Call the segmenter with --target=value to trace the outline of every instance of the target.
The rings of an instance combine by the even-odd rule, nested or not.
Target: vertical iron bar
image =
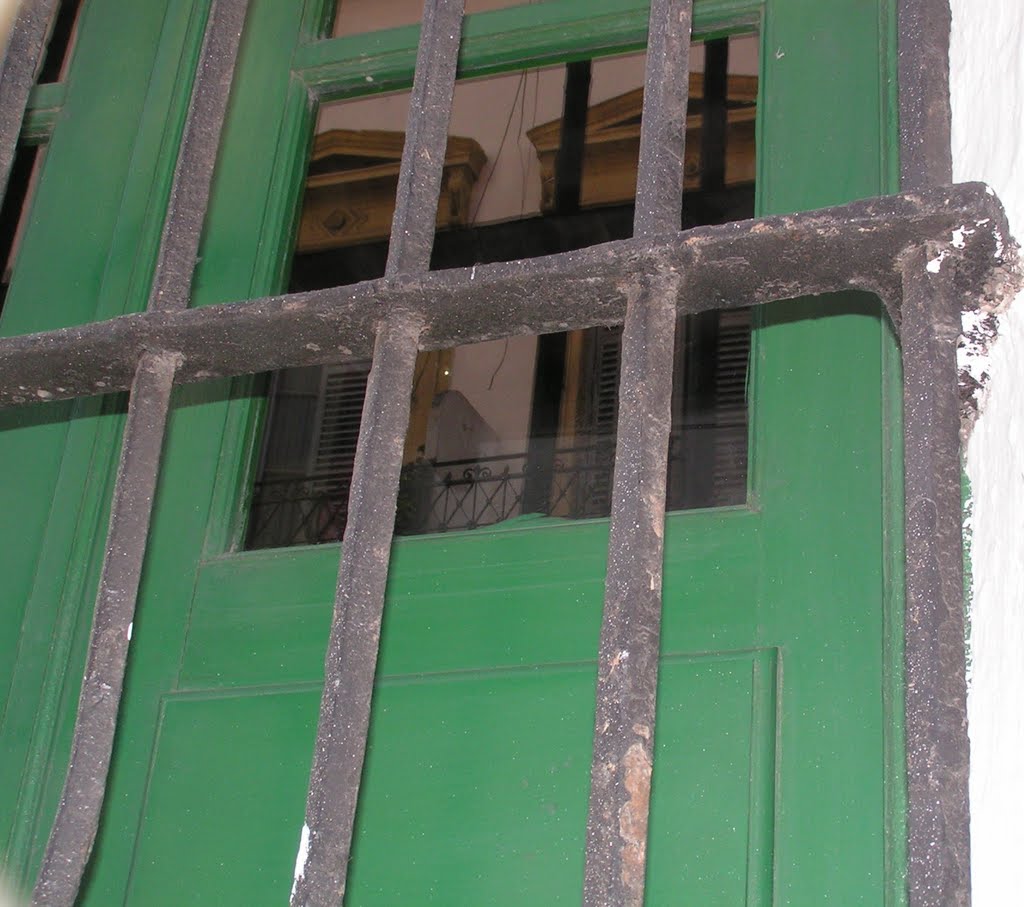
[[[425,4],[407,127],[396,197],[396,205],[384,277],[393,277],[400,274],[418,274],[428,272],[434,237],[461,36],[464,0],[425,0]]]
[[[225,119],[236,60],[249,0],[213,0],[206,29],[188,117],[178,157],[149,305],[151,310],[180,310],[188,306],[198,250],[207,208],[223,123]]]
[[[110,762],[134,616],[175,372],[182,361],[179,354],[151,351],[141,356],[131,388],[118,474],[113,495],[106,551],[98,590],[69,763],[62,796],[33,893],[33,907],[71,907],[75,903],[99,825]],[[189,115],[185,123],[149,306],[150,310],[179,309],[187,306],[220,137],[248,0],[215,0],[206,27],[200,63],[193,86]]]
[[[900,184],[903,191],[949,184],[952,178],[951,147],[951,116],[949,86],[949,57],[951,14],[949,3],[932,0],[898,0],[898,65],[900,153]]]
[[[90,637],[86,667],[81,688],[70,759],[61,800],[32,897],[33,907],[73,907],[96,836],[108,773],[133,620],[159,466],[159,460],[175,370],[181,359],[177,354],[151,353],[141,358],[131,392],[118,473],[114,489],[106,548]]]
[[[682,205],[686,117],[689,83],[689,48],[691,36],[692,0],[652,0],[645,79],[634,231],[636,237],[651,236],[679,229]]]
[[[54,18],[58,0],[24,0],[16,15],[0,69],[0,199],[5,195],[9,174],[14,158],[28,99],[44,54],[48,33]]]
[[[943,269],[941,256],[931,256],[924,245],[912,251],[903,261],[902,345],[904,369],[905,543],[906,557],[905,674],[908,804],[908,885],[911,907],[965,907],[970,903],[968,774],[969,752],[966,717],[965,642],[961,507],[960,422],[956,344],[960,331],[959,299]]]
[[[670,425],[676,301],[681,275],[666,273],[645,278],[628,301],[623,332],[618,428],[604,613],[600,640],[583,903],[587,907],[639,907],[643,904],[660,632],[666,475]],[[678,229],[681,215],[692,0],[652,0],[634,230],[639,237]]]
[[[957,375],[955,344],[960,328],[959,310],[938,261],[938,274],[927,270],[928,250],[923,247],[905,259],[901,335],[904,371],[905,569],[906,576],[904,677],[907,790],[907,840],[908,888],[912,907],[970,904],[970,861],[967,717]],[[948,3],[925,0],[898,0],[898,79],[900,187],[905,191],[945,185],[952,181],[949,57],[951,15]]]
[[[361,774],[364,761],[404,441],[409,419],[411,390],[422,322],[410,313],[390,312],[378,331],[357,444],[331,630],[325,660],[325,678],[306,809],[290,902],[293,907],[338,907],[344,896]],[[389,278],[427,272],[433,241],[462,28],[463,0],[426,0],[386,271]]]

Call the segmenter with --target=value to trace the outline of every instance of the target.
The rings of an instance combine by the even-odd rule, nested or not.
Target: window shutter
[[[332,497],[342,495],[347,498],[352,472],[363,404],[370,365],[369,361],[358,361],[344,365],[325,367],[323,380],[321,410],[317,440],[310,472],[313,494],[322,494]]]
[[[747,440],[747,370],[750,351],[750,310],[732,310],[719,313],[718,336],[712,360],[713,366],[714,405],[711,419],[715,425],[713,449],[712,488],[712,507],[744,502],[746,496],[748,447]]]

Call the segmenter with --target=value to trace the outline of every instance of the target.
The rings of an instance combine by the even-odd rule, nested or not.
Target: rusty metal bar
[[[249,0],[214,0],[206,28],[187,121],[178,156],[149,304],[150,311],[184,310],[188,305],[201,235],[240,42]]]
[[[180,357],[170,353],[148,354],[141,359],[130,398],[119,467],[113,497],[106,548],[95,608],[68,769],[61,799],[32,896],[32,907],[73,907],[97,832],[109,768],[143,561],[175,368]]]
[[[693,0],[652,0],[646,66],[634,228],[634,236],[642,237],[677,231],[681,220],[686,122],[689,82],[689,55]]]
[[[47,38],[55,16],[58,0],[25,0],[18,9],[0,70],[0,199],[4,198],[11,168],[13,163],[26,106],[45,52]]]
[[[956,267],[942,247],[921,245],[903,259],[902,339],[904,374],[905,543],[906,549],[905,692],[908,792],[908,884],[911,907],[967,907],[970,902],[970,851],[968,798],[969,754],[966,717],[965,642],[960,469],[960,413],[956,359],[962,305],[948,272]]]
[[[983,184],[971,183],[855,202],[844,206],[609,243],[555,256],[367,282],[353,286],[171,312],[143,313],[37,334],[0,338],[0,407],[128,389],[139,357],[146,349],[179,352],[183,357],[176,384],[370,356],[378,323],[388,313],[416,313],[425,320],[420,348],[433,349],[505,337],[623,323],[627,290],[651,272],[686,273],[688,292],[675,300],[680,314],[750,305],[853,288],[878,294],[898,329],[902,291],[899,260],[906,250],[926,240],[948,243],[953,230],[969,224],[962,249],[955,250],[965,284],[971,274],[982,288],[1013,259],[1007,222],[999,200]]]
[[[955,345],[960,329],[960,303],[951,284],[957,264],[944,259],[942,247],[921,246],[903,260],[903,316],[906,598],[904,643],[908,890],[912,907],[970,904],[969,743],[967,725],[961,495]],[[949,74],[950,10],[948,3],[925,0],[898,0],[898,61],[901,189],[908,190],[944,185],[952,180]],[[974,229],[974,223],[966,220],[962,229]]]
[[[404,440],[407,428],[415,362],[424,321],[422,312],[377,308],[376,316],[384,320],[377,331],[355,459],[331,631],[325,661],[325,678],[304,823],[300,838],[291,898],[291,907],[337,907],[344,896],[362,768],[364,761]],[[464,0],[426,0],[384,284],[423,274],[429,269],[462,27]]]
[[[61,799],[33,893],[32,907],[74,907],[96,836],[105,795],[132,628],[175,373],[184,358],[178,352],[143,346],[138,351],[110,516],[106,551],[97,595],[67,774]],[[151,313],[186,308],[198,247],[243,22],[249,0],[216,0],[206,25],[200,66],[193,85],[192,101],[184,129],[149,307]]]
[[[944,185],[952,181],[949,75],[949,51],[951,12],[949,3],[933,0],[898,0],[898,60],[900,159],[900,187],[905,190]]]
[[[654,748],[656,694],[660,641],[664,519],[677,301],[686,278],[683,271],[655,268],[629,293],[623,331],[615,468],[603,620],[600,639],[583,902],[586,907],[643,907],[647,833]],[[640,238],[677,231],[681,219],[684,151],[693,0],[653,0],[651,7],[634,232]]]

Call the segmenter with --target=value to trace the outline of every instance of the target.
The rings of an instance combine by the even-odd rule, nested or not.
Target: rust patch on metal
[[[624,785],[629,798],[619,811],[619,832],[622,843],[621,870],[621,882],[637,904],[642,903],[645,876],[646,838],[649,811],[652,767],[651,758],[644,744],[638,741],[630,746],[623,758]]]

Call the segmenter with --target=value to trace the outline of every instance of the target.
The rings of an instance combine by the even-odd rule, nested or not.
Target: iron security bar
[[[647,833],[654,749],[655,707],[660,642],[666,478],[671,415],[677,295],[689,276],[687,269],[658,269],[642,279],[628,299],[623,327],[616,452],[604,605],[600,640],[583,899],[584,907],[642,907],[646,869]],[[682,207],[692,14],[692,0],[653,0],[651,7],[633,235],[642,240],[677,228]]]
[[[962,185],[858,202],[837,208],[614,243],[552,258],[426,275],[401,283],[386,279],[350,288],[178,312],[125,316],[102,323],[0,341],[0,403],[7,405],[116,387],[131,358],[146,349],[181,354],[175,382],[336,360],[343,337],[356,357],[374,320],[394,311],[423,314],[420,347],[449,345],[466,334],[481,339],[558,326],[584,327],[621,321],[628,299],[648,269],[674,268],[688,275],[670,296],[677,311],[686,313],[855,288],[872,291],[882,299],[901,335],[906,375],[905,443],[908,463],[935,446],[935,432],[945,435],[944,448],[956,443],[956,424],[950,434],[949,415],[958,405],[952,356],[958,326],[949,314],[965,308],[997,308],[1019,283],[1013,246],[999,201],[983,185]],[[948,745],[951,714],[941,708],[951,682],[937,639],[962,639],[961,590],[951,572],[959,570],[959,487],[928,470],[907,470],[907,554],[925,553],[923,569],[907,568],[907,677],[912,870],[932,880],[938,893],[916,903],[939,906],[964,878],[957,851],[957,824],[944,809],[948,798],[966,803],[961,747]],[[931,716],[919,723],[909,720],[914,707]],[[943,396],[944,420],[935,420],[937,397]],[[467,332],[459,331],[457,311],[466,312]],[[930,841],[950,842],[940,854]],[[930,823],[937,823],[942,836],[933,838]],[[394,508],[380,516],[390,526]],[[951,778],[953,791],[938,785]]]
[[[35,2],[23,2],[18,9],[0,71],[0,199],[4,196],[10,171],[13,163],[26,106],[44,56],[47,38],[53,24],[59,0],[35,0]]]
[[[72,907],[76,900],[98,829],[115,734],[132,627],[175,372],[182,356],[163,350],[146,350],[140,355],[132,384],[105,550],[65,784],[32,898],[34,906]],[[248,0],[215,0],[207,21],[204,42],[178,158],[149,305],[150,312],[179,311],[187,307],[198,248]]]
[[[304,823],[300,837],[291,898],[292,907],[336,907],[344,896],[358,794],[366,747],[405,434],[409,422],[410,394],[425,312],[392,308],[385,314],[377,332],[356,450],[331,630],[325,660],[325,678]],[[428,272],[444,163],[464,10],[464,0],[426,0],[385,276],[396,281]]]
[[[961,305],[977,309],[980,297],[1000,295],[998,275],[1006,273],[1014,254],[1001,205],[986,186],[968,183],[854,202],[843,206],[612,242],[569,253],[521,261],[434,272],[397,280],[387,277],[350,286],[170,312],[145,312],[68,328],[0,340],[0,407],[125,390],[130,386],[138,360],[145,350],[176,352],[183,356],[174,381],[183,383],[364,358],[372,351],[377,326],[391,310],[423,317],[420,349],[433,349],[523,334],[622,324],[628,298],[646,273],[671,270],[688,276],[673,298],[679,315],[858,288],[879,296],[898,332],[903,291],[899,264],[907,249],[929,243],[944,248]],[[952,246],[953,231],[961,238],[962,248]]]
[[[918,246],[903,259],[902,343],[904,368],[906,605],[905,656],[909,866],[916,904],[969,904],[968,751],[966,725],[956,706],[964,694],[965,663],[962,559],[950,556],[961,544],[960,414],[956,372],[956,345],[960,330],[960,306],[949,280],[943,278],[942,252]]]
[[[328,656],[323,708],[293,904],[336,905],[343,885],[368,717],[401,454],[415,351],[486,339],[628,321],[633,338],[626,347],[620,450],[600,665],[598,747],[615,760],[607,778],[594,777],[587,856],[587,903],[641,903],[657,654],[664,457],[659,433],[644,435],[636,424],[664,402],[642,394],[642,381],[664,374],[669,316],[857,288],[879,295],[901,337],[905,369],[908,773],[910,777],[910,865],[915,905],[964,903],[966,808],[965,749],[957,705],[962,699],[962,645],[954,346],[961,308],[996,307],[1019,283],[1002,208],[979,184],[930,189],[818,211],[677,233],[667,218],[682,180],[674,181],[673,138],[644,139],[650,157],[642,162],[636,238],[559,256],[434,274],[426,272],[459,36],[461,0],[436,0],[425,14],[388,271],[384,279],[356,286],[192,310],[184,309],[195,249],[168,226],[149,312],[99,323],[0,341],[0,406],[134,389],[88,658],[116,682],[104,695],[100,735],[112,735],[135,594],[121,596],[122,577],[137,585],[171,384],[363,357],[375,347]],[[216,0],[205,50],[180,161],[190,160],[189,141],[204,127],[220,131],[197,94],[207,79],[229,85],[238,35],[228,41],[230,10],[243,15],[245,0]],[[72,904],[89,846],[68,847],[55,831],[37,891],[37,903]],[[197,231],[206,202],[214,140],[176,173],[172,224]],[[102,797],[110,745],[97,737],[99,758],[74,761],[67,791],[86,805],[77,840],[90,842]],[[690,4],[656,0],[651,25],[651,70],[678,65]],[[643,129],[672,131],[686,81],[667,71],[649,78]],[[635,517],[656,551],[637,550],[629,537]],[[77,723],[88,728],[94,719],[83,697]],[[625,476],[636,477],[642,494],[626,493]],[[959,644],[960,674],[948,656]],[[649,715],[651,723],[635,728],[627,721]]]

